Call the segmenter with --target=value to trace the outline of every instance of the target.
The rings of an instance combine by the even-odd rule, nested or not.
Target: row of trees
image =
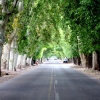
[[[0,21],[1,41],[0,48],[1,46],[1,51],[2,61],[5,69],[6,68],[9,70],[16,70],[17,67],[15,66],[25,65],[25,61],[26,57],[27,54],[27,58],[34,59],[41,59],[45,54],[45,57],[50,56],[53,54],[55,54],[59,57],[64,57],[66,52],[65,53],[65,48],[62,46],[63,42],[65,47],[66,47],[66,43],[64,40],[64,36],[61,23],[62,23],[62,20],[60,12],[59,14],[60,8],[59,7],[60,2],[50,1],[48,1],[48,2],[44,0],[40,1],[41,0],[35,0],[34,2],[31,0],[10,0],[8,1],[4,0],[0,0],[1,14]],[[18,61],[22,59],[24,60],[22,61]],[[51,53],[48,52],[51,50]],[[2,53],[2,49],[3,47],[3,51]],[[24,64],[20,64],[23,63],[24,61]],[[49,56],[48,53],[50,54]],[[24,5],[24,9],[23,7]]]
[[[76,55],[76,58],[79,57],[81,58],[81,62],[82,66],[84,66],[88,68],[91,68],[100,70],[100,33],[99,35],[100,27],[100,1],[98,0],[68,0],[65,6],[64,12],[65,16],[65,21],[68,21],[68,23],[72,31],[70,37],[70,44],[71,44],[74,57],[74,59]]]
[[[7,58],[7,61],[6,61],[8,64],[9,65],[10,52],[11,49],[11,55],[13,54],[13,50],[12,52],[11,47],[11,45],[13,41],[15,36],[16,36],[15,34],[17,33],[17,29],[16,25],[14,25],[12,24],[15,22],[15,16],[17,13],[22,11],[23,7],[23,1],[21,0],[13,0],[15,1],[11,0],[6,1],[8,0],[0,0],[0,75],[1,73],[1,56],[3,56],[2,53],[2,50],[5,43],[8,43],[8,51],[7,49],[8,55],[5,55],[5,56]],[[11,27],[12,25],[13,25],[13,27]],[[5,51],[5,50],[3,51],[4,53]]]
[[[84,66],[88,67],[93,67],[93,69],[99,69],[100,52],[99,47],[100,49],[99,42],[100,44],[99,36],[100,38],[99,32],[99,28],[100,28],[99,24],[100,16],[99,18],[100,6],[100,1],[98,0],[66,0],[68,1],[62,0],[34,0],[36,1],[30,0],[0,0],[0,49],[1,53],[0,53],[2,56],[2,48],[5,44],[8,49],[3,51],[4,58],[7,53],[7,59],[5,63],[7,64],[6,68],[10,69],[14,69],[15,64],[13,64],[15,58],[16,61],[19,54],[20,55],[27,55],[27,58],[38,60],[44,57],[49,57],[53,55],[55,55],[60,58],[68,57],[69,58],[73,58],[74,63]],[[26,58],[25,56],[24,59]]]

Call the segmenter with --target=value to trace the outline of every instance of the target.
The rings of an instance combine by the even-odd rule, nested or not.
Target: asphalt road
[[[14,78],[0,85],[0,100],[100,100],[100,81],[89,76],[83,74],[71,68],[70,68],[69,64],[64,64],[61,62],[56,60],[54,61],[50,61],[46,63],[40,65],[32,70]]]

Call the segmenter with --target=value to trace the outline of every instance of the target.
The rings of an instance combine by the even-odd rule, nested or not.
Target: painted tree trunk
[[[14,61],[14,43],[15,45],[14,41],[15,43],[14,39],[11,44],[10,54],[9,65],[9,70],[14,70],[14,65],[13,67]]]
[[[9,43],[8,46],[9,50],[8,48],[7,60],[7,64],[6,69],[10,70],[9,69],[9,66],[10,54],[11,45]]]
[[[3,47],[2,62],[4,66],[2,67],[5,69],[9,69],[9,62],[10,50],[10,44],[6,43]]]
[[[32,58],[30,58],[30,61],[29,66],[31,66]]]
[[[26,67],[26,59],[27,55],[25,54],[24,54],[22,63],[22,67]]]
[[[13,66],[15,72],[16,70],[17,66],[17,62],[18,52],[17,54],[18,50],[18,47],[16,41],[17,37],[16,39],[16,35],[13,40],[14,42],[14,49],[13,47],[14,51],[14,55]]]
[[[16,0],[14,6],[15,8],[11,9],[11,13],[10,11],[8,15],[8,10],[9,8],[7,4],[6,0],[0,0],[1,12],[2,12],[1,17],[1,18],[5,19],[4,20],[0,20],[0,47],[1,51],[0,52],[0,76],[1,74],[1,58],[3,45],[5,41],[5,30],[8,20],[8,18],[14,14],[13,12],[14,10],[15,9],[17,4],[19,0]],[[3,16],[2,17],[2,15],[3,15]],[[3,17],[4,17],[5,18],[3,18]]]
[[[4,21],[0,20],[0,77],[1,75],[1,61],[2,53],[3,45],[5,41],[5,36],[4,38],[5,34],[5,27],[4,23],[6,23]]]
[[[93,56],[92,63],[92,69],[94,70],[98,69],[99,64],[98,66],[97,55],[97,53],[95,52],[93,52],[92,58]]]
[[[11,69],[15,71],[16,71],[16,66],[18,54],[17,53],[17,47],[16,38],[15,36],[11,42],[10,54],[9,58],[10,56],[9,65],[9,69]],[[16,31],[15,32],[16,34]],[[10,62],[11,61],[13,62]]]
[[[10,65],[10,70],[11,70],[11,66],[13,65],[11,64],[10,60],[11,61],[12,57],[11,56],[13,51],[12,49],[15,48],[15,42],[16,42],[16,38],[13,37],[15,36],[16,30],[13,31],[9,39],[8,39],[8,43],[7,43],[4,45],[4,49],[3,49],[3,55],[6,55],[6,65],[5,65],[6,69],[8,69],[9,70],[9,65]],[[12,48],[11,46],[13,46]],[[3,62],[4,64],[5,62]],[[12,42],[14,42],[12,43]],[[3,58],[3,59],[5,59]],[[6,66],[6,65],[8,65]],[[10,58],[11,58],[11,59]]]
[[[22,69],[22,63],[23,55],[18,55],[17,62],[17,67],[18,69]]]
[[[2,58],[1,63],[1,65],[3,69],[6,69],[6,61],[7,63],[6,56],[7,58],[6,54],[2,54],[1,60]]]
[[[1,62],[2,50],[3,47],[1,43],[0,48],[0,77],[1,75]]]
[[[14,54],[14,63],[13,68],[14,66],[14,71],[18,70],[17,69],[17,62],[18,54],[16,54],[18,53]]]
[[[28,56],[26,62],[28,67],[29,65],[30,67],[30,58]]]

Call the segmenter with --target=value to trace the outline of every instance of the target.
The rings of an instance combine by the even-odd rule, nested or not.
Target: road
[[[72,68],[70,68],[69,64],[64,64],[60,61],[56,60],[54,61],[49,61],[43,64],[42,64],[35,68],[30,71],[27,72],[8,81],[0,85],[0,100],[100,100],[100,81],[84,74],[75,70]]]

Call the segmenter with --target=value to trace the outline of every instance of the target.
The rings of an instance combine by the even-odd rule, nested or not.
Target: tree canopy
[[[65,57],[70,57],[68,58],[74,57],[78,57],[79,55],[79,48],[81,53],[89,54],[93,52],[94,51],[100,51],[100,38],[99,40],[100,34],[99,35],[100,25],[100,1],[98,0],[49,0],[24,0],[23,3],[24,8],[21,12],[17,13],[16,12],[17,10],[12,11],[16,13],[17,14],[9,18],[9,22],[7,25],[6,33],[8,38],[10,33],[17,27],[18,31],[17,32],[17,36],[18,52],[21,54],[26,54],[30,57],[36,58],[40,58],[44,56],[46,57],[48,56],[55,55],[62,58]],[[11,0],[8,1],[9,11],[14,7],[11,4]],[[3,19],[3,17],[5,15],[1,15]]]

